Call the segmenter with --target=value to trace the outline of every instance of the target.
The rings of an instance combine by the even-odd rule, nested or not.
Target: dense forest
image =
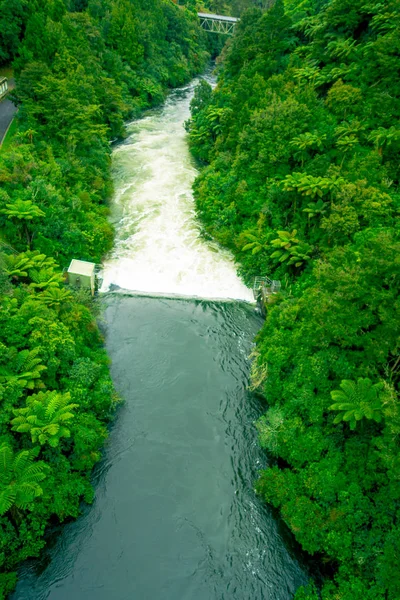
[[[138,116],[144,109],[162,102],[169,87],[181,85],[202,69],[208,59],[205,36],[193,14],[176,6],[169,0],[61,0],[0,0],[0,65],[12,61],[17,83],[13,98],[19,106],[17,132],[8,150],[0,149],[0,400],[0,598],[5,597],[15,584],[18,562],[37,555],[44,546],[46,530],[79,514],[81,500],[90,502],[93,495],[89,475],[100,456],[117,398],[110,379],[107,358],[95,320],[96,306],[84,292],[66,288],[61,271],[73,257],[98,263],[112,245],[113,231],[107,220],[107,201],[112,191],[110,172],[110,141],[124,136],[124,120]]]
[[[124,137],[124,121],[161,102],[169,88],[186,83],[223,44],[206,38],[194,14],[199,9],[242,16],[235,36],[227,43],[219,64],[219,82],[215,92],[203,81],[196,91],[188,129],[191,148],[203,168],[195,185],[196,203],[205,233],[233,251],[248,284],[263,275],[283,282],[281,292],[268,297],[265,322],[254,350],[253,387],[265,396],[267,409],[257,426],[270,462],[256,484],[258,494],[277,508],[303,548],[319,560],[325,576],[320,590],[311,585],[297,592],[296,600],[398,600],[400,596],[398,569],[400,547],[399,276],[400,37],[400,9],[397,1],[329,0],[187,0],[185,10],[165,0],[0,0],[0,65],[13,63],[17,84],[13,97],[19,108],[16,134],[10,146],[0,150],[0,497],[0,599],[14,588],[18,563],[41,552],[49,529],[80,514],[80,502],[93,499],[90,476],[107,436],[107,427],[118,401],[109,376],[108,360],[96,322],[96,305],[86,293],[65,287],[62,270],[73,257],[96,262],[112,247],[113,231],[108,221],[107,201],[112,193],[110,170],[110,141]]]
[[[256,491],[277,508],[305,551],[319,558],[325,576],[321,591],[311,586],[296,593],[298,600],[398,600],[400,596],[400,492],[399,331],[400,245],[399,241],[400,61],[400,7],[396,0],[375,3],[364,0],[333,0],[326,2],[288,2],[286,14],[282,0],[265,13],[254,8],[243,15],[235,35],[224,50],[215,92],[204,82],[197,88],[188,125],[192,152],[204,165],[195,185],[197,207],[207,235],[211,235],[233,251],[250,286],[256,276],[267,276],[282,283],[281,291],[268,297],[265,323],[256,342],[252,384],[264,394],[268,408],[257,424],[261,442],[270,455],[270,467],[261,472]]]

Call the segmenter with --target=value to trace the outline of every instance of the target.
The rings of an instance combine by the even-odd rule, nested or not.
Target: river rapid
[[[112,211],[117,233],[115,248],[105,266],[102,302],[104,309],[102,320],[116,388],[125,401],[113,423],[103,460],[94,474],[95,500],[77,521],[66,525],[42,558],[23,567],[13,600],[290,600],[298,586],[308,581],[284,528],[256,496],[252,488],[259,469],[266,465],[266,457],[258,446],[254,422],[263,410],[259,400],[248,390],[252,341],[262,322],[251,303],[252,295],[236,275],[236,266],[229,253],[201,237],[190,188],[197,171],[189,153],[183,125],[188,116],[195,83],[172,93],[164,106],[128,126],[129,137],[113,150],[113,166],[115,189]]]

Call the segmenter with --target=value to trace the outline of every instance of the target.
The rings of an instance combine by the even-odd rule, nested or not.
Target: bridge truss
[[[239,19],[232,17],[227,17],[223,16],[204,13],[198,13],[200,20],[200,24],[203,29],[212,33],[217,33],[227,35],[231,35],[234,33],[235,27]]]

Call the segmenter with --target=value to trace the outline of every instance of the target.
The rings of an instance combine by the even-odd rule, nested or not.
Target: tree
[[[15,383],[23,389],[32,389],[43,387],[41,380],[42,373],[46,370],[46,366],[42,364],[42,360],[40,356],[41,348],[39,347],[33,348],[32,350],[26,349],[19,352],[14,348],[6,350],[4,344],[0,344],[6,352],[3,360],[7,360],[7,364],[0,366],[0,382],[6,384]]]
[[[57,287],[48,287],[40,296],[41,302],[42,302],[51,308],[59,309],[60,305],[66,302],[71,301],[72,295],[69,290]]]
[[[0,212],[6,215],[9,219],[24,222],[23,228],[25,232],[28,247],[30,247],[32,239],[28,226],[28,222],[38,218],[44,217],[45,213],[36,205],[30,200],[25,201],[21,200],[17,200],[12,204],[7,204],[5,209],[1,209]]]
[[[284,422],[284,415],[281,409],[276,407],[271,407],[268,412],[259,419],[256,424],[259,434],[259,439],[261,446],[267,449],[271,454],[276,455],[279,447],[279,437],[281,433]]]
[[[26,403],[26,407],[14,410],[15,417],[11,422],[13,426],[12,429],[21,433],[29,433],[33,443],[39,442],[41,446],[47,443],[53,448],[58,446],[61,438],[71,436],[71,431],[67,426],[74,417],[73,410],[79,406],[70,402],[70,393],[61,394],[56,391],[48,391],[46,392],[40,392],[27,398]]]
[[[326,215],[328,205],[320,199],[316,202],[311,204],[308,204],[306,208],[303,209],[303,212],[307,214],[309,220],[314,219],[319,216],[322,217],[325,213]]]
[[[16,513],[15,509],[26,509],[31,502],[36,498],[42,495],[43,491],[39,483],[46,478],[44,462],[34,460],[38,454],[38,450],[23,450],[15,454],[9,445],[3,443],[0,447],[0,515],[4,514],[10,510],[14,512],[13,516],[15,517]]]
[[[17,279],[21,277],[27,277],[29,269],[33,268],[34,264],[32,260],[27,256],[23,254],[13,254],[9,255],[4,255],[5,271],[8,275],[14,279]]]
[[[355,430],[358,421],[363,419],[372,420],[378,423],[382,422],[383,398],[383,384],[379,383],[373,384],[369,378],[359,378],[357,382],[349,380],[343,380],[340,385],[341,390],[335,390],[330,393],[335,403],[330,406],[328,410],[335,411],[340,411],[334,420],[335,425],[341,422],[349,422],[350,430]]]
[[[3,256],[5,272],[12,278],[17,280],[22,277],[26,278],[29,276],[31,269],[36,269],[55,268],[57,265],[53,258],[48,257],[44,254],[41,254],[37,251],[30,251],[22,253],[16,253]]]
[[[267,250],[268,246],[266,243],[261,241],[256,235],[247,232],[243,235],[249,241],[242,248],[243,251],[251,250],[253,255],[263,251]]]
[[[25,0],[0,0],[0,65],[11,61],[17,53],[19,47],[21,34],[23,30],[29,11],[29,3]]]
[[[335,191],[346,182],[343,178],[334,178],[308,175],[304,173],[295,172],[286,176],[282,183],[283,189],[290,192],[295,191],[304,196],[310,196],[313,198],[320,197],[320,198]]]
[[[1,212],[7,215],[11,219],[24,220],[28,221],[37,218],[42,217],[46,214],[42,210],[31,201],[29,200],[25,201],[21,200],[18,200],[12,204],[7,204],[6,209],[2,209]]]
[[[371,131],[368,137],[368,140],[374,143],[377,151],[381,156],[384,147],[389,147],[393,144],[395,146],[399,147],[400,143],[400,128],[396,128],[396,126],[392,126],[389,128],[379,127],[378,129]]]
[[[278,249],[271,254],[271,258],[280,263],[287,261],[287,265],[294,265],[295,267],[299,267],[310,259],[310,254],[313,248],[308,244],[300,241],[296,238],[297,230],[293,230],[292,232],[281,231],[277,231],[278,237],[271,241],[270,245]]]
[[[304,161],[309,155],[310,150],[314,149],[318,150],[322,150],[324,142],[326,139],[326,135],[321,135],[317,133],[306,132],[305,133],[293,138],[291,142],[290,141],[290,146],[296,150],[294,156],[300,158],[302,168],[304,165]]]
[[[31,280],[30,287],[37,289],[46,290],[44,289],[58,288],[63,281],[63,277],[61,273],[55,271],[51,266],[50,268],[34,269],[30,269],[29,275]]]

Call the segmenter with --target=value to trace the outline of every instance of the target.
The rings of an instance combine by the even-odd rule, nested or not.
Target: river
[[[13,600],[289,600],[298,586],[307,581],[285,529],[255,495],[253,485],[258,469],[266,464],[266,457],[258,446],[254,422],[263,410],[259,400],[248,390],[249,358],[253,339],[262,322],[249,301],[253,295],[236,276],[236,267],[229,253],[202,239],[194,211],[191,184],[197,172],[188,150],[183,124],[189,115],[189,105],[196,82],[171,94],[165,105],[130,125],[128,139],[113,150],[113,168],[115,187],[112,215],[117,231],[115,249],[105,265],[103,292],[103,324],[115,384],[124,401],[112,426],[103,461],[94,472],[95,501],[77,521],[66,525],[41,560],[24,565]]]

